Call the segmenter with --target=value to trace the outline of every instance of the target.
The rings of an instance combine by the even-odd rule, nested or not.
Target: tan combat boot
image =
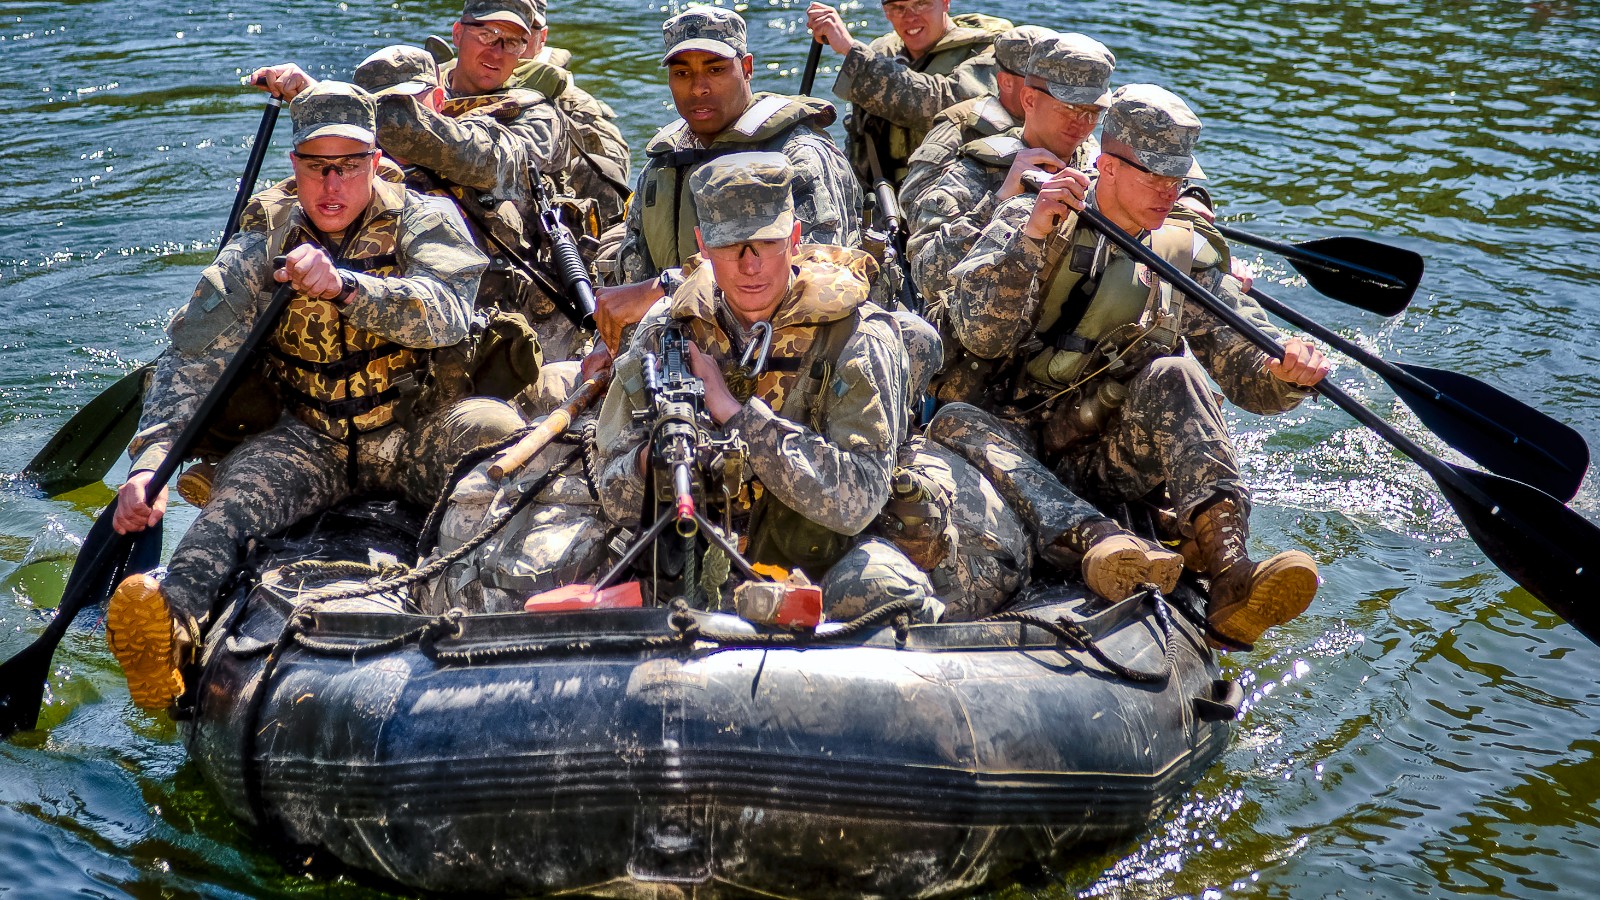
[[[208,461],[201,461],[191,465],[177,478],[176,489],[180,497],[191,506],[202,508],[208,504],[211,496],[216,469],[216,465]]]
[[[1173,592],[1183,571],[1183,559],[1180,555],[1124,530],[1113,522],[1105,521],[1089,527],[1087,550],[1083,554],[1081,566],[1085,582],[1091,590],[1112,601],[1119,601],[1131,595],[1140,584],[1153,583],[1164,593]]]
[[[108,645],[122,667],[135,705],[146,710],[167,710],[184,691],[181,669],[193,651],[197,629],[193,620],[181,621],[174,617],[158,581],[150,575],[141,573],[127,577],[114,591],[107,610],[106,631]]]
[[[1318,568],[1309,555],[1299,550],[1284,551],[1262,562],[1252,562],[1247,553],[1248,524],[1235,498],[1222,497],[1194,517],[1195,539],[1203,567],[1212,577],[1207,619],[1213,629],[1228,641],[1244,647],[1252,646],[1268,628],[1284,624],[1299,616],[1308,607],[1319,585]]]

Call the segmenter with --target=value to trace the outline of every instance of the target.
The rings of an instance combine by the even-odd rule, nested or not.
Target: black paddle
[[[1336,300],[1385,316],[1392,316],[1404,310],[1411,300],[1422,276],[1424,265],[1422,257],[1415,252],[1361,238],[1342,236],[1289,244],[1249,233],[1217,222],[1217,229],[1227,238],[1271,251],[1283,257],[1319,292]]]
[[[124,576],[153,568],[159,563],[162,529],[160,524],[132,535],[116,534],[112,525],[118,501],[113,500],[100,514],[78,554],[53,621],[32,644],[0,666],[0,739],[36,725],[53,653],[70,624],[83,609],[103,602]],[[224,403],[250,366],[259,347],[268,339],[293,295],[292,283],[286,282],[278,287],[264,312],[154,473],[146,490],[146,503],[153,502],[204,434],[215,410]]]
[[[1521,482],[1451,464],[1429,453],[1326,380],[1315,389],[1402,452],[1427,472],[1459,515],[1468,532],[1493,563],[1591,641],[1600,644],[1600,562],[1600,529],[1549,494]],[[1132,238],[1095,209],[1086,208],[1077,215],[1084,222],[1207,309],[1274,358],[1282,358],[1283,349],[1236,310]]]
[[[1382,377],[1426,426],[1448,444],[1497,475],[1527,483],[1565,502],[1575,495],[1586,473],[1591,453],[1579,432],[1485,383],[1469,376],[1425,366],[1389,363],[1257,289],[1248,291],[1266,310],[1317,337]]]
[[[147,376],[154,366],[151,362],[121,378],[73,416],[25,467],[22,473],[32,477],[47,494],[53,496],[102,480],[127,445],[137,428]],[[224,247],[237,231],[239,219],[256,183],[282,104],[278,98],[270,97],[261,119],[219,247]]]
[[[802,75],[800,90],[800,95],[809,96],[812,92],[815,78],[819,65],[823,44],[820,40],[813,38]]]

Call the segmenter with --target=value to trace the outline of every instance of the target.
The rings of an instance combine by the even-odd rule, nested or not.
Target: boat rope
[[[448,567],[474,551],[502,529],[519,513],[534,501],[555,478],[565,473],[573,465],[574,457],[547,472],[534,481],[510,507],[492,516],[473,537],[459,547],[423,565],[415,567],[392,566],[381,567],[359,562],[304,560],[285,565],[281,570],[285,575],[300,575],[305,578],[341,579],[362,576],[380,579],[344,588],[326,588],[299,593],[294,599],[303,606],[380,595],[397,591],[426,581],[444,572]]]
[[[1153,604],[1163,646],[1164,671],[1153,673],[1134,669],[1111,658],[1097,643],[1092,635],[1079,623],[1063,615],[1051,620],[1024,611],[1000,613],[978,620],[985,623],[1013,622],[1038,628],[1058,638],[1070,647],[1087,653],[1100,664],[1117,676],[1136,683],[1154,684],[1167,682],[1176,668],[1176,642],[1173,638],[1173,625],[1165,598],[1154,586],[1146,586],[1144,594]]]

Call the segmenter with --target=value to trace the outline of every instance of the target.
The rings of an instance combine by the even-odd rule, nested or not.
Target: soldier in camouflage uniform
[[[946,380],[945,385],[969,384],[969,397],[1011,421],[1037,445],[1047,463],[1096,498],[1109,502],[1136,501],[1164,488],[1180,535],[1195,541],[1190,566],[1211,576],[1209,620],[1217,636],[1236,645],[1251,645],[1265,629],[1289,621],[1309,605],[1318,584],[1316,564],[1301,551],[1287,551],[1258,563],[1246,554],[1248,494],[1208,373],[1235,404],[1262,415],[1295,408],[1327,372],[1327,362],[1315,347],[1298,339],[1287,340],[1283,359],[1273,360],[1200,306],[1118,252],[1091,228],[1079,226],[1072,209],[1083,205],[1075,172],[1050,175],[1039,190],[1005,200],[953,276],[967,288],[954,294],[948,321],[963,357],[993,389],[976,389],[971,379]],[[1186,271],[1270,335],[1280,336],[1231,275],[1227,243],[1207,221],[1174,204],[1185,179],[1203,177],[1192,153],[1201,124],[1183,101],[1155,85],[1128,85],[1114,93],[1106,118],[1096,184],[1086,200],[1181,271]],[[958,403],[940,415],[977,411]]]
[[[256,364],[283,403],[284,413],[265,430],[247,437],[223,461],[209,501],[176,548],[164,581],[134,575],[117,588],[108,611],[107,639],[127,675],[134,702],[147,709],[165,708],[182,690],[180,667],[247,537],[272,533],[357,491],[392,490],[419,504],[432,504],[456,457],[478,445],[504,439],[524,424],[508,405],[486,400],[461,400],[432,377],[431,353],[466,338],[472,298],[486,263],[452,204],[379,180],[373,102],[359,87],[327,81],[300,94],[290,108],[294,124],[293,178],[251,198],[232,237],[168,327],[172,345],[161,355],[130,452],[135,460],[120,492],[113,527],[125,534],[158,523],[166,507],[165,489],[151,506],[143,502],[151,477],[283,282],[293,294]],[[249,400],[237,394],[229,404],[231,414]]]
[[[1021,136],[998,135],[977,139],[961,146],[958,161],[946,169],[909,212],[912,233],[907,246],[913,274],[928,303],[928,317],[938,325],[950,302],[951,270],[965,256],[999,203],[1021,191],[1020,174],[1031,169],[1087,171],[1091,166],[1092,131],[1107,100],[1114,56],[1103,44],[1080,34],[1069,33],[1038,40],[1024,67],[1023,124]]]
[[[861,250],[803,244],[791,192],[795,172],[785,155],[747,152],[712,160],[688,178],[698,214],[696,240],[706,263],[689,266],[684,284],[648,313],[616,368],[615,378],[602,407],[596,441],[597,490],[608,516],[621,523],[637,522],[646,502],[644,473],[649,463],[649,423],[634,420],[634,412],[650,407],[642,373],[644,353],[653,351],[669,323],[682,328],[693,342],[690,366],[704,384],[704,411],[722,433],[739,438],[747,450],[732,502],[733,524],[753,561],[822,577],[825,610],[833,618],[849,618],[894,599],[920,602],[924,621],[936,619],[940,606],[925,575],[890,543],[861,536],[889,499],[891,470],[907,430],[908,362],[892,318],[867,300],[875,262]],[[763,365],[740,360],[764,328],[770,328],[770,356]]]
[[[427,170],[424,178],[457,199],[475,225],[480,217],[495,237],[525,258],[531,258],[529,227],[535,212],[530,178],[542,173],[561,185],[573,155],[565,124],[548,98],[536,92],[508,86],[520,55],[529,48],[536,15],[529,0],[467,0],[452,33],[458,57],[450,72],[439,74],[442,94],[405,90],[387,91],[378,102],[379,141],[384,150],[417,170]],[[576,328],[490,241],[483,241],[492,263],[484,278],[484,300],[505,309],[524,313],[538,334],[547,359],[568,359],[582,343]],[[291,63],[257,70],[249,80],[287,99],[316,82]],[[416,62],[381,50],[367,61],[369,84],[412,72]]]
[[[946,169],[958,160],[961,147],[969,142],[998,135],[1020,137],[1023,117],[1022,96],[1027,89],[1024,76],[1032,50],[1042,40],[1056,36],[1057,32],[1040,26],[1024,25],[1003,32],[994,42],[993,49],[996,65],[997,92],[961,101],[941,111],[935,118],[934,124],[908,160],[906,175],[899,185],[898,198],[903,210],[914,211],[920,197]]]
[[[870,154],[876,152],[878,172],[897,187],[905,175],[907,162],[943,110],[963,100],[996,93],[996,60],[990,49],[997,36],[1012,27],[1010,21],[980,14],[949,16],[950,0],[886,0],[881,7],[893,30],[867,44],[852,39],[837,9],[814,1],[807,10],[807,25],[815,37],[844,57],[834,88],[835,95],[854,104],[846,123],[850,160],[862,184],[870,189],[875,182]]]

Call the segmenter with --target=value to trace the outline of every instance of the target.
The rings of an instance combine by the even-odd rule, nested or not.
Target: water
[[[1257,493],[1257,546],[1312,548],[1328,580],[1312,612],[1227,665],[1251,690],[1251,704],[1223,761],[1142,839],[1080,863],[1051,887],[1004,890],[1006,897],[1423,897],[1587,895],[1600,840],[1600,652],[1488,564],[1423,474],[1325,402],[1273,419],[1236,416],[1242,452]],[[1423,253],[1429,272],[1412,309],[1389,322],[1318,297],[1268,256],[1268,291],[1380,354],[1480,376],[1570,423],[1592,441],[1600,434],[1596,343],[1600,113],[1596,3],[1391,0],[1361,4],[1178,2],[1057,3],[1029,0],[1004,5],[1016,20],[1085,30],[1117,52],[1117,81],[1158,80],[1188,99],[1206,122],[1201,156],[1225,215],[1245,228],[1288,239],[1363,232]],[[263,104],[236,79],[254,66],[294,58],[317,76],[341,76],[374,48],[446,31],[454,3],[221,2],[198,4],[75,2],[0,6],[0,152],[9,180],[0,197],[0,471],[16,471],[75,410],[159,348],[163,325],[211,256]],[[95,622],[70,633],[57,654],[42,730],[0,745],[0,886],[23,896],[371,896],[380,890],[336,874],[287,872],[213,805],[170,725],[133,710]],[[0,487],[0,654],[9,657],[41,629],[58,597],[73,546],[112,492],[98,485],[52,502],[19,482]],[[661,7],[557,2],[553,43],[574,50],[582,84],[617,106],[636,151],[669,115],[658,62]],[[777,0],[748,9],[760,85],[793,90],[804,55],[798,0]],[[1342,360],[1334,380],[1436,452],[1443,452],[1378,379]],[[885,27],[874,3],[849,13],[859,36]],[[285,124],[263,177],[283,176]],[[1587,484],[1573,505],[1593,518],[1600,504]],[[176,509],[169,537],[193,515]]]

